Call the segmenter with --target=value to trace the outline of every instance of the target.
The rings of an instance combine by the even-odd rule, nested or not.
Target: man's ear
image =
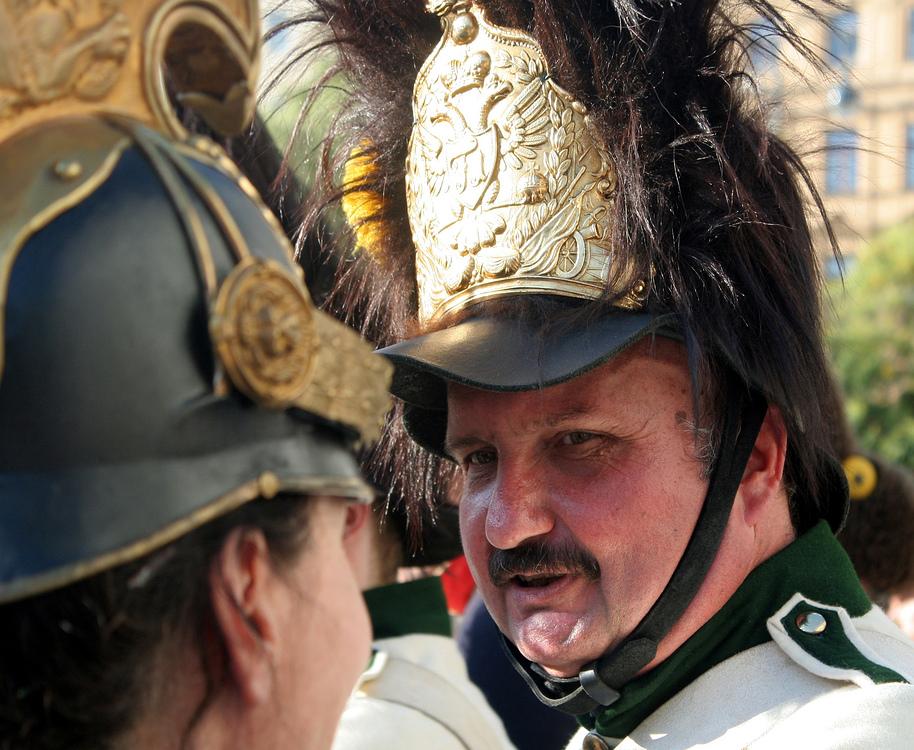
[[[280,615],[280,600],[277,596],[278,576],[272,565],[266,539],[260,530],[236,529],[228,535],[210,570],[210,592],[214,614],[223,642],[233,683],[241,699],[249,705],[261,704],[269,700],[274,687],[276,644]]]
[[[769,406],[744,473],[740,486],[743,503],[744,520],[748,526],[754,526],[779,496],[783,494],[782,482],[787,446],[787,431],[781,412],[776,406]]]

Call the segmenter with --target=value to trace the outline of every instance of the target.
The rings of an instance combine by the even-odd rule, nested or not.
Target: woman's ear
[[[343,547],[358,584],[363,591],[377,584],[378,555],[377,548],[379,532],[375,524],[369,522],[372,517],[372,507],[366,504],[348,504],[343,535]]]
[[[348,503],[346,510],[346,515],[343,539],[345,542],[355,535],[361,532],[367,523],[372,513],[372,506],[367,504],[357,503]]]
[[[216,622],[222,638],[234,687],[242,701],[249,705],[262,704],[269,700],[275,687],[275,662],[282,606],[279,587],[283,585],[273,566],[266,540],[261,530],[237,529],[229,534],[211,568],[209,580],[211,599]]]
[[[764,515],[776,498],[783,495],[787,499],[782,483],[787,447],[787,431],[781,412],[776,406],[769,406],[744,473],[739,490],[742,499],[744,520],[748,526],[754,526]]]

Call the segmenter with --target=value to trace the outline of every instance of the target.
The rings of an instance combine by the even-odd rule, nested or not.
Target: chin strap
[[[627,638],[612,652],[589,664],[575,678],[556,678],[549,675],[539,666],[524,658],[516,648],[501,635],[502,646],[509,659],[542,703],[569,714],[578,715],[588,713],[601,706],[608,706],[618,700],[621,688],[654,659],[659,644],[686,610],[703,582],[722,541],[734,500],[767,410],[767,402],[761,394],[747,389],[734,373],[728,373],[720,451],[700,514],[686,548],[668,583],[650,610]]]

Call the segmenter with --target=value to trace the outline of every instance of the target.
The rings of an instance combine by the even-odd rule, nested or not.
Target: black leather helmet
[[[0,174],[4,175],[0,216],[0,603],[48,590],[137,557],[252,499],[288,492],[332,494],[367,501],[374,495],[360,477],[350,447],[376,437],[387,408],[388,370],[354,332],[314,308],[285,235],[240,173],[211,140],[168,137],[147,110],[126,118],[123,105],[106,107],[72,89],[53,102],[68,104],[59,112],[40,103],[22,107],[22,120],[0,120]],[[142,58],[144,42],[126,32],[128,50],[120,61]],[[196,30],[211,42],[212,29],[200,24],[184,28],[183,42]],[[0,30],[0,48],[17,40]]]

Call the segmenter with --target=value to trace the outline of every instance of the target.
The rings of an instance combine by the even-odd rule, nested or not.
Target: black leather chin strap
[[[585,714],[601,706],[609,706],[619,698],[621,689],[654,659],[659,644],[686,610],[703,582],[720,546],[729,518],[734,500],[767,410],[766,398],[756,391],[749,391],[734,373],[728,373],[720,449],[703,506],[688,544],[670,580],[650,610],[627,638],[612,652],[589,664],[574,678],[554,678],[522,656],[516,648],[502,636],[502,646],[512,663],[543,704],[573,715]]]

